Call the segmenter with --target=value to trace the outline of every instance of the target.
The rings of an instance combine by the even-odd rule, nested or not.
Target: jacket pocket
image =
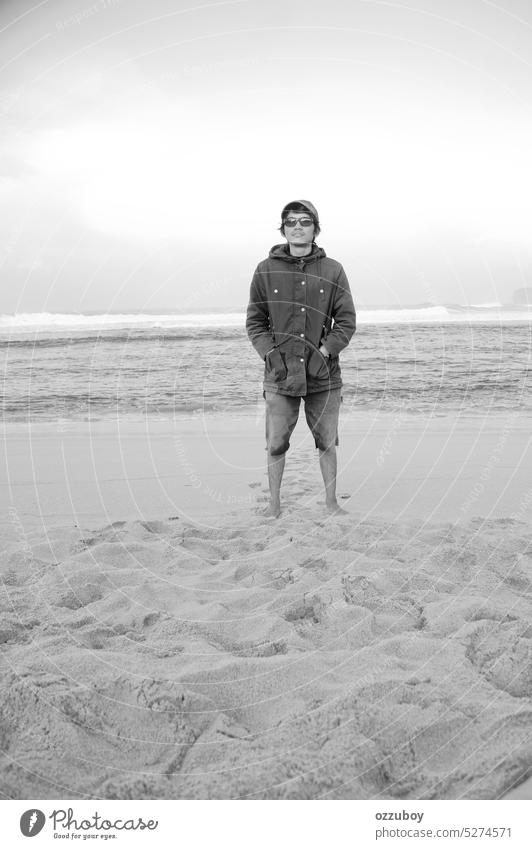
[[[276,348],[266,355],[266,368],[268,372],[273,372],[276,381],[281,381],[285,379],[287,375],[287,368],[281,353],[278,348]]]
[[[322,354],[318,350],[314,349],[309,358],[307,369],[309,376],[316,378],[329,378],[329,368],[328,359]]]
[[[329,377],[333,378],[337,378],[339,374],[340,370],[339,363],[339,356],[338,355],[334,356],[330,356],[328,360]]]

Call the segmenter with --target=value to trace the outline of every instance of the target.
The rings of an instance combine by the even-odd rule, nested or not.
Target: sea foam
[[[187,314],[106,313],[98,314],[40,312],[40,313],[0,314],[0,333],[23,332],[40,332],[63,330],[96,332],[111,329],[153,330],[159,328],[222,327],[243,327],[245,323],[245,312],[219,312]],[[532,320],[532,308],[527,306],[503,305],[496,303],[474,305],[444,305],[403,307],[357,308],[357,324],[397,324],[505,322],[527,322]]]

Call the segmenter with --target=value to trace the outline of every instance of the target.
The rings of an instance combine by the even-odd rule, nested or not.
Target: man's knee
[[[286,453],[289,447],[289,442],[287,441],[280,445],[271,445],[267,446],[267,451],[270,456],[280,456]]]
[[[313,433],[316,448],[322,451],[329,451],[333,453],[335,449],[339,444],[338,431],[336,423],[334,423],[332,427],[323,427],[319,429],[315,429]]]
[[[328,442],[324,440],[315,439],[315,443],[316,447],[321,453],[328,452],[331,454],[335,453],[337,442],[333,439],[332,441]]]

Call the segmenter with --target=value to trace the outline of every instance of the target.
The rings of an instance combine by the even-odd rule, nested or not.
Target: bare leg
[[[262,515],[269,516],[278,517],[281,511],[280,504],[280,490],[285,464],[286,452],[280,455],[271,455],[268,451],[268,475],[270,494],[270,503]]]
[[[319,449],[319,458],[321,471],[325,487],[326,507],[329,512],[343,514],[347,515],[347,511],[341,508],[338,503],[336,497],[336,485],[337,463],[336,447],[332,444],[328,449],[324,450]]]

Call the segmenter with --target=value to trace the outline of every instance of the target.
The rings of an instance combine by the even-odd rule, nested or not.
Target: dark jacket
[[[301,396],[342,386],[338,353],[347,346],[356,329],[356,314],[347,278],[341,264],[327,257],[324,250],[314,243],[311,254],[303,257],[291,256],[287,245],[275,245],[270,251],[268,258],[259,263],[252,279],[246,324],[247,335],[265,364],[263,389],[293,396]],[[323,343],[330,354],[328,359],[318,352]]]

